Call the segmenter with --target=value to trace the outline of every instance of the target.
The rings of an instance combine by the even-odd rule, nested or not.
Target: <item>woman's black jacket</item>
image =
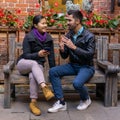
[[[46,37],[46,41],[44,42],[40,42],[34,34],[33,31],[31,31],[27,34],[26,35],[23,41],[23,54],[19,57],[18,61],[22,58],[27,59],[34,60],[38,62],[40,64],[44,66],[44,64],[46,60],[46,58],[44,57],[40,57],[38,56],[38,52],[43,49],[45,48],[43,47],[50,47],[51,51],[50,49],[50,54],[48,56],[49,66],[51,67],[55,66],[55,60],[54,53],[53,40],[51,36],[47,33]]]

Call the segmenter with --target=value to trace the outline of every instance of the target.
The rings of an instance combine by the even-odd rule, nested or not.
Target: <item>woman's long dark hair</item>
[[[40,15],[35,15],[37,16],[34,16],[32,24],[33,22],[33,24],[31,29],[35,28],[34,25],[35,23],[36,25],[42,20],[40,19],[46,18],[44,16]]]

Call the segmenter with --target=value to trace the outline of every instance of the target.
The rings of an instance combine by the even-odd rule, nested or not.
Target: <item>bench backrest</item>
[[[112,50],[113,54],[112,59],[113,57],[113,64],[118,65],[120,65],[120,44],[116,43],[112,44],[113,43],[109,44],[109,49]]]
[[[99,32],[100,33],[95,33],[96,49],[96,51],[94,59],[94,64],[97,69],[96,61],[97,63],[97,60],[102,60],[106,61],[109,60],[114,62],[112,63],[119,65],[119,56],[120,44],[109,44],[111,35],[110,32],[107,36],[105,33],[103,34]],[[59,52],[59,47],[58,43],[60,39],[60,36],[66,33],[66,30],[60,29],[53,30],[49,29],[48,32],[49,33],[51,34],[54,40],[54,46],[55,56],[56,64],[59,65],[68,61],[68,59],[64,60],[60,57]],[[18,56],[19,56],[22,51],[22,42],[17,42],[17,41],[14,34],[10,37],[9,42],[9,60],[11,61],[15,61]],[[49,67],[48,64],[46,64],[46,71]],[[111,51],[112,49],[112,53]],[[111,50],[108,50],[109,49]]]

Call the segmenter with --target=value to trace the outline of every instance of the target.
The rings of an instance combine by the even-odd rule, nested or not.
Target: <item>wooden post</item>
[[[113,13],[114,12],[115,0],[111,0],[111,13]]]
[[[120,5],[120,0],[117,0],[117,3],[119,7]]]
[[[5,87],[4,95],[4,108],[10,108],[10,80],[8,80],[9,78],[9,74],[5,74],[4,83],[4,89]]]
[[[43,0],[41,0],[42,12],[43,15],[45,11],[45,1]]]
[[[113,73],[109,73],[109,75],[108,73],[106,77],[105,90],[105,100],[104,105],[107,107],[113,106],[117,106],[117,98],[118,100],[117,95],[117,90],[118,92],[117,84],[118,80],[116,76],[118,75],[115,73],[111,74]]]

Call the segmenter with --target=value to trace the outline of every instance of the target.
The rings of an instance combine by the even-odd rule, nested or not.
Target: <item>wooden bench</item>
[[[109,44],[109,37],[105,35],[106,36],[102,35],[98,34],[97,36],[96,34],[96,52],[94,60],[95,69],[95,73],[94,75],[87,83],[91,84],[92,83],[96,84],[96,94],[97,96],[102,87],[104,94],[103,92],[104,98],[104,105],[107,106],[116,106],[117,104],[117,85],[118,79],[119,65],[118,66],[119,61],[117,61],[116,56],[118,59],[118,52],[115,51],[118,49],[120,49],[120,45],[115,46],[114,44]],[[21,42],[16,42],[15,36],[14,35],[10,37],[9,42],[9,62],[3,67],[4,75],[4,90],[5,88],[4,95],[4,108],[10,108],[11,94],[11,85],[13,89],[14,88],[15,88],[15,85],[24,85],[29,83],[28,77],[20,75],[18,71],[15,68],[15,63],[19,53],[21,52],[22,46]],[[56,64],[59,65],[63,63],[67,62],[67,60],[63,60],[60,56],[58,51],[58,43],[59,39],[62,34],[65,34],[66,31],[56,29],[56,30],[52,31],[50,30],[47,31],[53,36],[54,40],[54,48],[56,55],[55,53]],[[62,80],[63,89],[66,90],[73,90],[73,88],[69,87],[72,85],[72,81],[74,77],[75,76],[71,76],[67,77],[63,77]],[[114,64],[113,63],[108,61],[108,57],[109,49],[115,50],[114,53],[113,60],[112,60]],[[49,68],[47,63],[46,61],[45,70],[46,75],[45,77],[49,84],[48,77],[48,73],[47,75]],[[15,89],[12,90],[12,97],[15,97]],[[56,33],[57,31],[57,35]]]

